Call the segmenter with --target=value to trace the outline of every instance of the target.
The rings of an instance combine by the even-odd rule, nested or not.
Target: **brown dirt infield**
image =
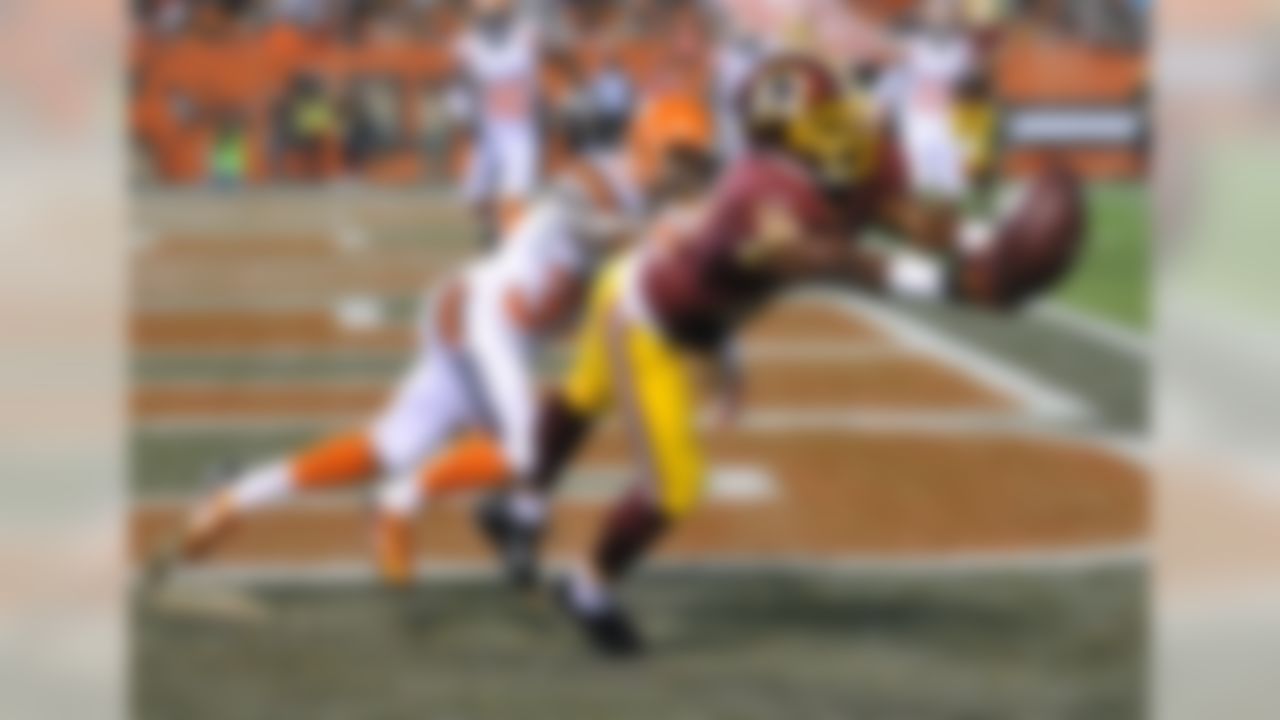
[[[393,349],[410,350],[417,344],[414,328],[399,324],[373,329],[353,329],[344,327],[332,312],[322,310],[263,313],[259,311],[180,311],[135,313],[130,328],[131,345],[137,352],[158,351],[252,351],[284,346],[319,352],[330,349]],[[857,320],[833,309],[801,303],[791,303],[767,312],[753,322],[746,335],[748,341],[785,341],[812,340],[862,342],[885,341],[884,334],[868,322]]]
[[[203,261],[166,262],[162,270],[144,270],[134,278],[132,290],[141,307],[166,298],[271,298],[294,294],[325,298],[351,294],[412,295],[424,292],[441,273],[419,262],[390,262],[357,257],[348,262],[273,261],[263,260],[238,265],[210,266]]]
[[[1146,532],[1146,482],[1142,470],[1105,452],[1037,440],[1004,438],[924,438],[917,436],[854,436],[829,431],[795,436],[737,433],[713,438],[708,453],[719,461],[760,463],[780,484],[779,498],[760,504],[707,503],[665,544],[663,552],[673,558],[749,557],[765,560],[775,557],[829,557],[1064,548],[1139,540]],[[368,516],[360,504],[284,508],[248,520],[218,558],[232,562],[295,562],[361,558],[366,553]],[[430,559],[453,561],[483,560],[487,555],[459,504],[449,502],[431,510],[420,534],[421,551]],[[589,546],[603,508],[569,500],[559,508],[552,552],[569,553]],[[131,550],[137,558],[173,530],[179,516],[172,508],[144,508],[134,512]],[[618,457],[617,437],[604,437],[589,452],[586,462]]]
[[[1141,469],[1109,452],[1037,439],[980,435],[948,436],[815,430],[803,432],[735,432],[708,437],[708,459],[717,463],[746,463],[766,469],[781,489],[776,500],[758,504],[707,503],[664,547],[670,557],[824,557],[945,553],[955,551],[1058,549],[1141,540],[1146,531],[1146,478]],[[817,302],[787,302],[771,310],[753,324],[746,340],[787,347],[789,343],[822,343],[887,350],[864,357],[756,358],[749,369],[749,408],[940,411],[1016,410],[1016,404],[940,359],[906,353],[874,324]],[[138,352],[168,351],[252,353],[284,346],[301,353],[361,350],[408,352],[416,343],[411,330],[400,326],[351,331],[326,312],[244,312],[143,313],[134,318],[133,341]],[[170,418],[368,415],[385,399],[389,386],[372,383],[297,382],[213,386],[151,383],[138,386],[131,401],[134,418],[161,425]],[[220,558],[230,562],[288,562],[362,558],[366,555],[368,516],[361,505],[340,503],[281,509],[249,521]],[[458,503],[444,503],[424,526],[421,541],[426,557],[457,562],[487,557]],[[553,552],[563,553],[588,547],[602,508],[570,498],[560,509]],[[137,557],[174,527],[180,516],[177,507],[142,507],[134,512],[132,550]],[[608,429],[589,449],[583,462],[617,466],[630,458],[616,429]]]
[[[901,358],[891,357],[851,366],[837,362],[793,364],[773,360],[749,374],[748,392],[751,405],[792,409],[839,409],[944,410],[1011,410],[1012,402],[931,360],[913,357]],[[276,385],[233,385],[180,387],[144,386],[133,393],[131,408],[134,418],[150,422],[193,417],[247,416],[288,418],[315,415],[347,415],[355,419],[373,414],[388,400],[391,387],[382,383],[363,383],[345,386],[328,383],[292,383]]]

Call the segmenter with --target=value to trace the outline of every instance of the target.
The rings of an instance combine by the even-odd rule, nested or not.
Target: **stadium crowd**
[[[454,43],[467,22],[467,3],[460,0],[135,0],[130,52],[130,118],[135,180],[159,184],[211,184],[228,187],[259,181],[315,182],[349,177],[393,185],[455,179],[463,165],[475,114],[458,88]],[[779,29],[767,3],[750,0],[538,0],[528,12],[559,52],[542,63],[537,111],[542,128],[564,130],[546,134],[543,164],[554,165],[563,154],[562,142],[607,143],[620,136],[640,96],[655,88],[677,83],[711,96],[721,91],[735,52],[751,52],[765,31],[783,35],[822,34],[836,27],[846,30],[826,40],[843,48],[852,67],[876,55],[877,42],[917,4],[906,0],[821,0],[786,5],[804,19]],[[1136,0],[1078,3],[1055,0],[970,0],[966,5],[975,28],[1000,26],[1001,43],[1014,34],[1024,44],[1071,43],[1124,54],[1140,40],[1144,2]],[[996,72],[997,93],[1018,81]]]

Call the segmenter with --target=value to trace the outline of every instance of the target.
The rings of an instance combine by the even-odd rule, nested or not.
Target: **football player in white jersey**
[[[962,85],[977,68],[977,49],[965,26],[962,3],[958,0],[928,0],[922,7],[917,26],[906,35],[899,50],[898,61],[880,80],[879,99],[895,126],[902,145],[912,188],[921,197],[949,203],[963,199],[968,189],[965,141],[960,132],[957,113],[958,94]]]
[[[157,556],[157,569],[174,559],[197,560],[213,550],[244,515],[310,490],[339,488],[388,477],[380,495],[376,543],[380,567],[386,580],[399,584],[411,579],[411,520],[431,495],[452,490],[446,469],[428,461],[453,440],[478,430],[498,439],[499,452],[482,452],[480,457],[466,457],[468,476],[475,475],[474,463],[489,463],[493,471],[481,473],[484,488],[527,472],[534,462],[537,395],[534,358],[541,345],[572,321],[599,259],[632,235],[649,204],[674,192],[682,195],[710,180],[710,114],[701,124],[668,124],[662,137],[647,133],[644,153],[660,152],[662,163],[642,169],[636,158],[591,157],[567,169],[530,207],[495,250],[461,268],[435,288],[424,308],[421,352],[382,413],[363,429],[328,439],[288,457],[248,469],[197,506],[175,545]]]
[[[536,25],[520,13],[516,0],[471,0],[472,21],[457,40],[452,52],[458,78],[453,105],[471,124],[473,140],[463,188],[464,196],[476,209],[488,236],[497,234],[517,216],[536,187],[541,168],[539,113],[543,47]]]
[[[520,219],[493,258],[480,263],[469,272],[465,339],[471,349],[470,366],[477,398],[469,402],[489,415],[476,414],[471,423],[482,435],[443,447],[449,433],[432,435],[432,461],[420,474],[400,477],[385,486],[379,496],[376,547],[381,575],[392,584],[403,584],[411,578],[413,563],[412,523],[431,497],[457,490],[493,489],[514,481],[514,489],[502,499],[531,526],[540,526],[543,501],[539,493],[523,492],[520,482],[535,469],[540,394],[534,369],[534,355],[540,345],[575,316],[604,248],[614,248],[653,222],[658,208],[674,212],[701,195],[714,177],[714,121],[710,109],[698,100],[679,95],[647,102],[634,125],[624,154],[592,155],[568,169]],[[389,421],[412,429],[440,421],[413,418],[418,414],[437,414],[436,403],[426,389],[417,398],[405,400],[405,419]],[[498,443],[485,442],[482,436],[495,437]]]

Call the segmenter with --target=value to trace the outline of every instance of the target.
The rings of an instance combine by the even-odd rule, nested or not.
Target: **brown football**
[[[1016,301],[1024,300],[1052,287],[1069,271],[1080,253],[1086,237],[1086,215],[1082,188],[1078,176],[1064,165],[1056,164],[1042,170],[1029,181],[1014,207],[1001,224],[996,245],[1006,277],[1007,288]]]

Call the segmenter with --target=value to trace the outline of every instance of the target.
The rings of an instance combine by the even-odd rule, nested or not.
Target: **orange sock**
[[[434,497],[453,492],[494,488],[505,484],[511,475],[511,470],[497,442],[488,436],[476,434],[467,436],[454,443],[423,470],[420,481],[424,495]]]
[[[376,520],[374,530],[375,535],[374,542],[376,559],[379,572],[384,581],[390,586],[405,587],[412,581],[414,548],[412,519],[384,512]]]
[[[356,432],[327,440],[298,455],[292,463],[292,477],[295,487],[302,489],[322,489],[346,486],[367,480],[378,472],[378,462],[372,444],[364,433]]]

